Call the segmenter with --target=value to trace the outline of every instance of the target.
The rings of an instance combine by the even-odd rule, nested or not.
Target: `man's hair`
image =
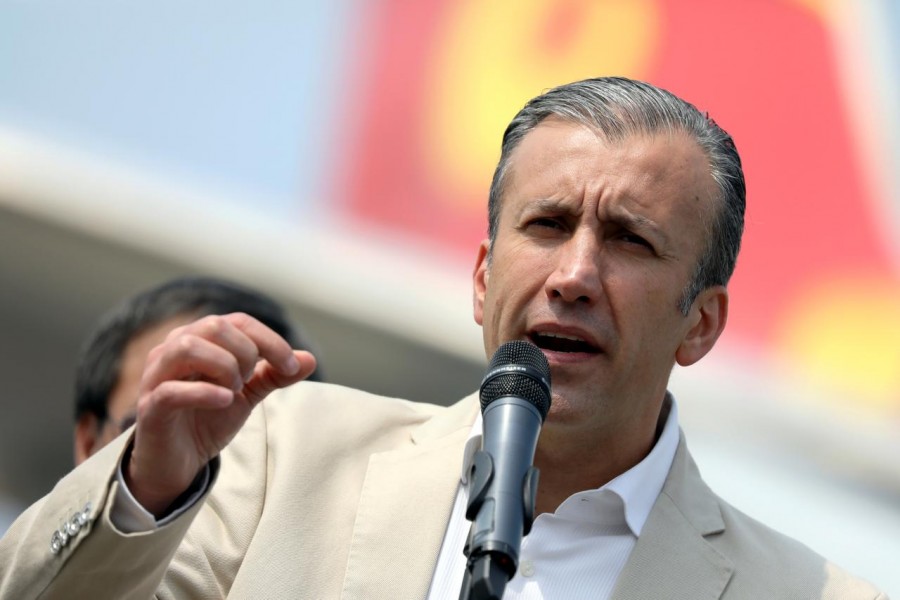
[[[295,349],[309,348],[290,322],[283,309],[277,302],[261,293],[230,282],[205,277],[186,277],[172,280],[129,298],[105,314],[83,344],[76,364],[75,385],[75,420],[86,414],[94,414],[101,424],[108,418],[108,399],[119,380],[123,353],[129,342],[141,333],[170,319],[181,316],[199,318],[204,316],[242,312],[254,317],[280,335]],[[315,373],[306,379],[320,380],[320,375]]]
[[[497,234],[501,200],[508,175],[511,155],[526,134],[548,117],[554,116],[572,122],[585,125],[602,133],[609,142],[618,142],[635,135],[671,134],[682,131],[694,139],[707,157],[711,175],[717,187],[718,209],[711,223],[706,226],[709,232],[706,248],[696,266],[691,280],[683,291],[679,306],[683,314],[687,314],[693,301],[702,290],[715,285],[726,285],[734,270],[743,232],[746,190],[741,161],[731,136],[693,105],[667,91],[643,82],[617,77],[604,77],[575,82],[554,88],[530,100],[508,125],[503,137],[500,159],[494,173],[489,196],[489,238],[492,247]]]

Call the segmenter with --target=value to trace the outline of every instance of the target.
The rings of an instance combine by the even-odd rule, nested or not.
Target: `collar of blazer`
[[[640,537],[620,576],[612,595],[612,600],[687,598],[720,598],[735,569],[732,561],[711,545],[705,538],[723,532],[725,528],[718,499],[704,482],[687,448],[682,431],[674,460],[662,490],[653,507]]]
[[[370,456],[356,517],[342,592],[342,598],[380,598],[378,590],[393,600],[426,597],[458,486],[465,444],[479,408],[477,394],[472,394],[450,407],[441,411],[411,432],[410,444]]]

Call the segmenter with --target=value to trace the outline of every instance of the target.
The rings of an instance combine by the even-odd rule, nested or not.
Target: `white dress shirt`
[[[600,488],[576,493],[565,500],[554,513],[541,514],[535,519],[531,532],[522,542],[518,571],[506,587],[503,600],[576,599],[581,598],[608,599],[663,486],[677,449],[679,434],[677,407],[672,398],[671,408],[662,432],[653,449],[641,462]],[[463,550],[470,526],[465,514],[468,496],[466,467],[464,468],[452,513],[439,555],[427,600],[458,599],[466,562]],[[481,446],[482,422],[479,415],[466,446],[465,467],[469,465],[471,457]]]

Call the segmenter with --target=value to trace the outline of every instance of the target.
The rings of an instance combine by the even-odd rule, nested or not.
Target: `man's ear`
[[[682,342],[677,349],[675,357],[678,364],[682,366],[688,366],[695,363],[705,356],[713,347],[724,329],[727,319],[729,298],[726,288],[722,286],[713,286],[702,291],[692,304],[688,317],[691,321],[691,326]]]
[[[483,240],[479,246],[476,263],[473,273],[473,299],[474,319],[478,325],[483,325],[483,316],[484,302],[489,275],[488,262],[488,256],[490,244],[490,240]]]
[[[100,432],[99,422],[95,414],[90,413],[86,413],[79,418],[76,424],[74,436],[74,457],[76,466],[82,463],[98,449],[98,445]]]

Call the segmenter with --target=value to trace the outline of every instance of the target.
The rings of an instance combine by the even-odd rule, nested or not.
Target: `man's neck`
[[[567,498],[580,491],[599,488],[641,462],[650,452],[663,429],[671,408],[669,402],[664,402],[657,419],[650,427],[633,428],[617,427],[615,432],[605,436],[592,432],[574,431],[570,428],[558,429],[547,425],[542,432],[536,452],[534,464],[540,471],[537,499],[537,514],[555,511]]]

